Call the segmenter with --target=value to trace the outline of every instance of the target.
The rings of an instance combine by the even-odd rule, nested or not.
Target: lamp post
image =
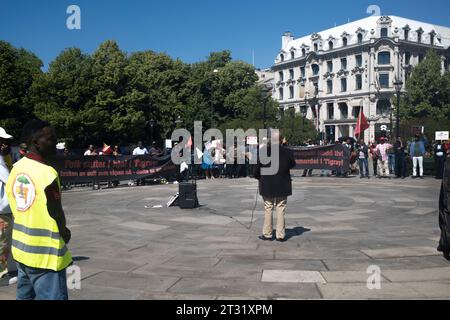
[[[302,131],[305,132],[305,119],[307,114],[307,110],[306,103],[305,101],[305,106],[302,106],[301,105],[300,110],[302,117]]]
[[[150,144],[153,144],[153,129],[155,124],[155,120],[153,118],[149,121],[150,129]]]
[[[265,130],[267,127],[267,122],[266,124],[267,116],[267,101],[270,95],[272,88],[270,88],[264,85],[261,90],[263,97],[263,126]]]
[[[397,95],[397,106],[396,125],[396,137],[397,141],[399,137],[400,123],[399,125],[400,119],[400,112],[399,114],[400,106],[400,99],[401,91],[403,84],[403,82],[399,79],[397,79],[394,83]]]

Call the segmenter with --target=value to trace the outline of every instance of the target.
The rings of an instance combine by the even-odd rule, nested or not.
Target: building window
[[[409,52],[405,52],[405,65],[410,65],[411,59],[411,53]]]
[[[283,88],[279,88],[279,99],[282,100],[284,99],[284,95]]]
[[[420,31],[417,31],[418,41],[418,43],[421,43],[422,41],[422,31],[418,30]]]
[[[330,94],[332,93],[333,89],[333,81],[331,80],[327,80],[327,93]]]
[[[302,56],[305,57],[306,55],[306,51],[303,47],[302,52]]]
[[[313,84],[314,88],[314,92],[315,96],[317,96],[319,92],[318,82],[314,82]]]
[[[362,90],[362,75],[356,75],[356,90]]]
[[[411,74],[410,71],[406,71],[405,74],[405,81],[408,81],[410,77]]]
[[[348,41],[347,37],[344,37],[342,41],[343,41],[343,46],[346,47],[348,43]]]
[[[391,105],[389,100],[380,100],[377,102],[377,106],[376,109],[377,115],[383,115],[385,116],[390,114]]]
[[[331,73],[332,71],[333,73],[333,62],[331,61],[327,61],[327,71]]]
[[[362,44],[363,40],[363,36],[360,32],[358,35],[358,44]]]
[[[388,52],[380,52],[378,55],[378,64],[381,65],[389,65],[390,63],[390,53]]]
[[[356,66],[358,67],[362,67],[362,55],[356,55]]]
[[[341,114],[341,118],[344,119],[348,119],[348,107],[346,103],[339,103],[339,109]]]
[[[355,106],[357,107],[353,107],[353,116],[356,120],[358,118],[360,113],[361,107],[362,106]]]
[[[301,72],[301,76],[303,80],[306,76],[305,71],[305,67],[301,67],[300,70]]]
[[[319,66],[316,64],[314,64],[310,67],[312,68],[313,76],[317,76],[319,73]]]
[[[381,36],[382,38],[387,37],[388,37],[388,28],[381,28]]]
[[[295,59],[295,55],[294,51],[291,51],[291,59]]]
[[[316,42],[314,45],[314,51],[316,51],[317,53],[318,49],[318,45]]]
[[[409,29],[405,29],[404,32],[404,37],[407,42],[409,38]]]
[[[342,78],[341,81],[341,92],[346,92],[347,90],[347,80],[346,78]]]
[[[279,74],[279,81],[282,82],[284,81],[284,76],[283,71],[280,71]]]
[[[329,41],[328,46],[329,46],[329,50],[333,50],[333,42],[331,41]]]
[[[341,58],[341,68],[342,70],[346,70],[347,68],[347,59],[345,58]]]
[[[289,88],[289,99],[293,99],[294,97],[294,88],[295,87],[291,86]]]
[[[293,80],[294,78],[294,70],[292,69],[289,70],[290,79]]]
[[[280,54],[280,59],[282,63],[284,60],[284,55],[282,54]]]
[[[433,47],[434,43],[434,34],[430,34],[430,43]]]
[[[333,103],[329,103],[328,102],[327,107],[328,120],[333,120],[334,118],[334,105]]]
[[[379,79],[380,87],[383,88],[388,88],[390,87],[389,78],[389,74],[387,73],[383,73],[379,75]]]
[[[419,54],[418,59],[419,59],[419,63],[423,61],[424,59],[424,55],[423,54]]]

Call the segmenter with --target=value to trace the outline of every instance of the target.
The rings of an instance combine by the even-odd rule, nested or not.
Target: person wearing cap
[[[10,170],[5,162],[4,157],[9,157],[10,153],[10,142],[13,137],[6,133],[5,129],[0,127],[0,273],[1,277],[0,281],[0,285],[9,285],[15,283],[17,280],[17,268],[11,253],[12,235],[13,219],[6,193],[6,185],[9,175]]]
[[[390,179],[389,173],[388,160],[388,155],[387,150],[393,147],[391,144],[387,143],[386,142],[387,139],[385,137],[381,137],[380,142],[375,149],[375,150],[378,155],[378,178],[380,178],[385,177]]]

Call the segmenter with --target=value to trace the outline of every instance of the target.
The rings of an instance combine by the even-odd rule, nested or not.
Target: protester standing
[[[423,179],[423,156],[424,156],[426,152],[424,142],[419,138],[421,138],[419,134],[418,133],[415,137],[415,141],[410,144],[410,155],[413,161],[413,173],[412,178],[417,178],[417,172],[418,174],[417,166],[419,166],[419,175],[420,179]]]
[[[378,176],[377,175],[378,163],[378,157],[376,153],[376,149],[377,145],[375,141],[372,141],[370,144],[369,151],[370,149],[370,154],[372,158],[373,169],[374,173],[374,177]]]
[[[441,179],[443,178],[443,174],[445,161],[447,157],[447,153],[445,147],[445,145],[441,142],[443,141],[437,141],[437,142],[434,146],[434,155],[436,171],[436,179]]]
[[[358,162],[360,174],[360,178],[363,179],[361,178],[368,177],[366,178],[370,179],[368,164],[369,150],[368,146],[365,144],[364,139],[361,139],[359,144],[356,146],[356,150],[358,155]]]
[[[49,123],[39,120],[31,120],[23,127],[23,137],[29,147],[29,153],[14,166],[7,183],[7,195],[14,218],[14,224],[12,250],[14,260],[18,262],[18,276],[17,299],[22,300],[42,299],[47,300],[68,300],[66,269],[73,261],[67,245],[72,235],[66,225],[65,215],[61,204],[60,181],[57,171],[48,164],[48,158],[56,153],[56,138],[54,130]]]
[[[394,174],[396,175],[395,155],[395,151],[393,147],[392,147],[388,149],[387,148],[388,159],[389,174]],[[393,141],[390,141],[391,145],[395,145]]]
[[[259,160],[256,166],[254,177],[259,180],[259,192],[264,201],[265,216],[262,236],[258,237],[262,240],[273,240],[273,210],[275,207],[277,216],[276,236],[276,240],[282,242],[286,240],[285,225],[285,211],[287,203],[287,197],[292,195],[292,184],[290,170],[295,167],[296,163],[292,151],[280,145],[281,142],[279,132],[272,131],[271,134],[273,144],[269,142],[268,151],[261,151],[269,155],[274,148],[278,148],[279,154],[279,165],[277,173],[270,175],[264,175],[261,170],[265,167],[272,165],[272,163],[263,166]]]
[[[405,179],[407,175],[406,166],[406,155],[405,153],[406,147],[403,142],[401,138],[399,137],[395,143],[394,145],[395,163],[396,168],[395,172],[396,176],[395,178],[400,178]]]
[[[4,160],[5,157],[10,155],[10,142],[13,137],[7,133],[3,128],[0,128],[0,273],[1,277],[0,281],[0,285],[10,285],[17,282],[17,267],[13,259],[11,252],[12,237],[13,219],[6,193],[6,186],[9,175],[9,169]]]
[[[386,143],[386,138],[382,137],[380,140],[380,144],[378,144],[375,150],[378,158],[378,178],[380,178],[385,177],[390,179],[389,173],[388,160],[388,156],[387,149],[392,148],[392,144]]]

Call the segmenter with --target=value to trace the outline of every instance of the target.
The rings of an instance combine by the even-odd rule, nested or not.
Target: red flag
[[[361,136],[360,135],[360,134],[370,127],[363,113],[362,107],[357,121],[357,122],[355,130],[355,137]]]

